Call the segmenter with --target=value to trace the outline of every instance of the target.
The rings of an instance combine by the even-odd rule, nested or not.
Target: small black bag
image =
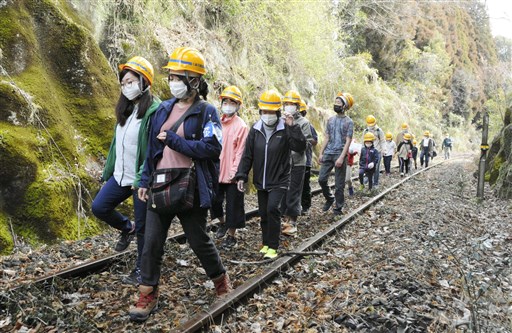
[[[196,182],[196,177],[195,166],[188,168],[179,168],[161,169],[154,171],[153,180],[150,190],[148,202],[148,209],[160,214],[173,215],[189,209],[193,207]]]
[[[193,162],[190,168],[176,168],[158,169],[153,172],[152,179],[149,190],[148,209],[160,214],[175,214],[192,208],[194,203],[194,196],[196,185],[196,171]],[[199,120],[199,124],[196,133],[196,137],[200,138],[200,133],[202,128],[201,124],[202,117],[207,104],[203,101],[198,100],[177,120],[170,130],[176,132],[181,124],[188,115],[192,113],[195,107],[200,107]]]

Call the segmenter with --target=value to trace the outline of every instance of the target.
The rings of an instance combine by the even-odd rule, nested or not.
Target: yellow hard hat
[[[376,123],[376,118],[372,115],[368,115],[366,118],[366,122],[368,126],[374,126]]]
[[[408,124],[406,123],[402,123],[401,128],[404,130],[408,128]]]
[[[300,95],[297,91],[293,90],[289,90],[285,95],[282,101],[283,103],[287,102],[296,104],[300,104],[301,100],[301,96]]]
[[[373,133],[367,132],[369,133],[364,134],[364,142],[371,141],[373,142],[375,139],[375,135]]]
[[[300,110],[299,110],[300,112],[305,111],[307,111],[307,105],[302,99],[300,102]]]
[[[258,107],[260,110],[275,111],[277,112],[281,109],[282,105],[281,97],[279,93],[275,90],[269,90],[264,92],[260,95],[258,103]]]
[[[392,133],[388,132],[385,134],[386,139],[392,139],[393,136]]]
[[[242,94],[239,88],[235,86],[229,86],[224,89],[219,97],[221,100],[225,98],[228,98],[238,102],[242,105]]]
[[[405,133],[403,136],[403,138],[407,140],[411,140],[411,134],[409,133]]]
[[[200,75],[206,74],[205,63],[204,59],[201,53],[196,49],[188,47],[178,47],[170,54],[169,59],[167,65],[162,68],[171,70],[171,74],[183,75],[186,71],[187,74],[194,73]]]
[[[128,69],[133,71],[144,76],[149,83],[149,85],[152,85],[154,77],[154,73],[153,66],[144,58],[140,56],[136,56],[129,59],[127,63],[119,65],[119,69],[122,70]]]
[[[424,132],[424,136],[430,137],[428,136],[430,136],[430,132],[428,130]]]
[[[352,107],[354,103],[354,99],[351,94],[347,93],[340,92],[337,94],[337,98],[341,98],[345,105],[347,110],[351,108]]]
[[[417,145],[417,141],[415,140],[413,140],[413,145]]]

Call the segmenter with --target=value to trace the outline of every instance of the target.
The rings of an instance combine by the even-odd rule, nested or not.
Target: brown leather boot
[[[130,319],[133,321],[142,322],[147,320],[152,312],[156,311],[158,304],[158,286],[151,286],[139,285],[139,298],[135,306],[130,307],[129,312]]]
[[[230,281],[229,277],[227,273],[224,273],[218,277],[211,280],[215,283],[214,284],[217,296],[220,297],[232,291],[233,290]]]

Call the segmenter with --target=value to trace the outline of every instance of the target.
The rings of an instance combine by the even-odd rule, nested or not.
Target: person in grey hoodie
[[[304,180],[306,165],[306,151],[298,152],[292,150],[290,163],[291,163],[290,183],[281,204],[281,211],[287,221],[283,225],[282,233],[286,235],[291,235],[297,232],[297,218],[301,213],[302,209],[301,205],[302,191]],[[298,92],[294,90],[290,90],[285,95],[283,99],[284,111],[285,116],[290,115],[293,117],[294,121],[300,128],[307,142],[307,146],[311,146],[313,139],[310,122],[300,114],[300,107],[301,97]]]

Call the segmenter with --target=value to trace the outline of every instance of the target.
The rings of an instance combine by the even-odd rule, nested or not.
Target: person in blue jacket
[[[206,102],[208,87],[203,76],[206,72],[204,65],[204,58],[198,50],[187,47],[179,47],[171,53],[168,64],[164,68],[169,70],[169,85],[173,98],[162,103],[152,118],[146,159],[138,193],[140,200],[147,201],[153,170],[170,168],[188,168],[194,165],[196,172],[196,189],[193,208],[174,214],[160,214],[148,208],[146,223],[145,244],[142,255],[141,274],[141,283],[139,287],[139,297],[137,303],[129,309],[130,319],[134,321],[145,321],[158,306],[159,285],[164,247],[171,221],[177,215],[189,244],[201,263],[207,275],[214,283],[217,296],[221,296],[231,291],[231,284],[216,247],[206,230],[208,210],[211,206],[217,190],[219,173],[219,158],[222,147],[222,131],[217,111],[214,106]],[[184,119],[175,132],[170,129],[183,115]]]
[[[259,251],[268,259],[272,259],[278,256],[279,239],[281,230],[281,219],[280,204],[290,184],[290,161],[291,151],[304,152],[307,144],[304,136],[299,125],[295,124],[293,115],[287,114],[285,120],[281,116],[282,100],[278,92],[274,90],[269,90],[262,93],[258,103],[260,118],[249,131],[243,155],[235,176],[239,192],[244,190],[244,183],[248,181],[249,170],[253,167],[253,183],[258,192],[258,204],[259,214],[261,218],[260,223],[262,231],[262,247]]]
[[[375,148],[374,143],[375,137],[373,133],[369,132],[364,135],[364,144],[361,150],[361,153],[359,161],[359,172],[360,190],[364,190],[364,177],[366,176],[368,180],[368,185],[370,192],[373,187],[373,176],[376,170],[377,163],[380,161],[380,155],[379,151]]]
[[[137,194],[147,147],[150,119],[160,104],[160,100],[151,94],[151,87],[154,77],[153,67],[145,58],[138,56],[132,58],[126,63],[121,65],[119,79],[121,87],[121,93],[116,108],[116,124],[114,134],[101,180],[105,182],[93,201],[91,209],[95,216],[121,232],[115,247],[115,251],[124,251],[129,245],[134,237],[137,236],[137,257],[135,267],[129,275],[121,280],[125,283],[136,285],[140,282],[140,268],[142,251],[144,244],[144,235],[146,215],[146,203],[138,199]],[[135,221],[117,211],[116,207],[130,197],[133,197],[133,204]]]

